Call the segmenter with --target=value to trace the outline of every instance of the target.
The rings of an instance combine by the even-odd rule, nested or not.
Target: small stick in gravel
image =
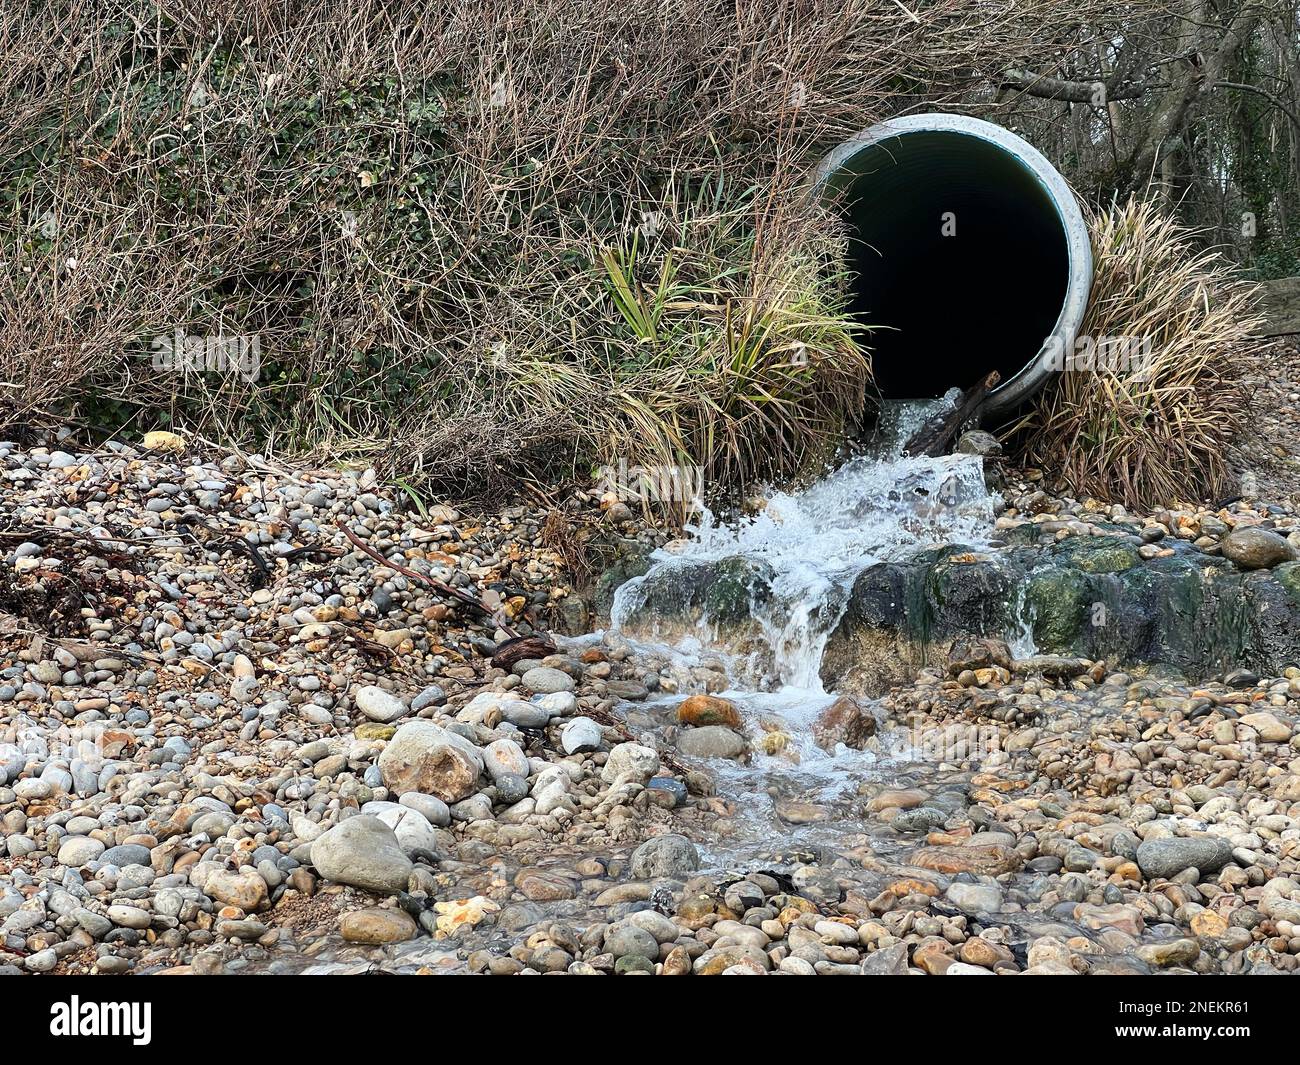
[[[367,544],[348,528],[341,518],[337,524],[349,541],[360,550],[383,565],[393,569],[399,573],[445,595],[451,596],[482,612],[493,620],[500,629],[513,638],[519,635],[500,614],[492,610],[480,600],[465,592],[437,579],[420,573],[410,568],[386,558]]]

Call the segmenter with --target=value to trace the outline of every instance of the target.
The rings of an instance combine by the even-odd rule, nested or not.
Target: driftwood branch
[[[1088,81],[1079,81],[1056,78],[1013,67],[1003,70],[1001,86],[1035,97],[1077,103],[1099,103],[1139,98],[1151,90],[1152,86],[1146,83],[1121,84],[1119,78]],[[1099,88],[1101,92],[1100,102],[1097,97]]]
[[[945,453],[951,441],[1000,381],[1000,373],[992,371],[964,393],[953,411],[928,423],[909,439],[904,449],[906,454],[916,457],[922,456],[935,457]]]
[[[510,637],[516,637],[518,634],[500,612],[494,611],[479,599],[466,592],[436,578],[422,574],[415,570],[388,559],[367,544],[346,525],[343,520],[338,519],[338,526],[350,542],[361,551],[376,561],[429,588],[456,599],[481,612],[494,621],[496,625]]]

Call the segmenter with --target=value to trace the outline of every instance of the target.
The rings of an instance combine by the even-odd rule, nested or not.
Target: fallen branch
[[[134,570],[138,565],[138,560],[127,552],[127,542],[123,540],[100,538],[67,530],[29,526],[14,530],[0,528],[0,540],[15,541],[30,541],[43,546],[50,542],[80,546],[85,552],[101,557],[117,567]]]
[[[936,457],[944,453],[950,441],[970,418],[1000,380],[1000,375],[996,370],[991,372],[965,392],[954,410],[947,415],[928,423],[908,440],[904,450],[906,454],[916,457],[924,456]]]
[[[1152,90],[1153,86],[1146,83],[1117,84],[1113,78],[1090,81],[1067,80],[1038,74],[1023,69],[1009,68],[1003,72],[1001,86],[1035,97],[1067,102],[1101,104],[1109,102],[1140,98]]]
[[[338,526],[350,542],[361,551],[381,564],[393,569],[397,572],[434,590],[457,599],[478,610],[493,620],[499,628],[512,638],[519,635],[500,613],[491,609],[479,599],[438,579],[422,574],[417,571],[386,558],[363,541],[340,518],[337,522]]]
[[[324,546],[309,545],[295,548],[276,557],[286,563],[302,558],[318,555],[328,558],[337,557],[344,553],[342,549]]]
[[[243,536],[228,536],[225,529],[196,517],[189,516],[176,519],[174,524],[204,550],[218,552],[231,551],[247,558],[255,566],[249,581],[253,589],[264,588],[269,582],[271,575],[270,565],[257,549]],[[201,529],[209,536],[205,538],[195,534],[195,529]]]

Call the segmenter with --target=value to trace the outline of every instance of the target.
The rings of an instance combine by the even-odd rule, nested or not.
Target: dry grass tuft
[[[0,431],[52,413],[132,432],[173,426],[244,447],[374,463],[410,487],[461,496],[562,467],[584,477],[595,463],[699,464],[713,489],[814,461],[860,409],[868,370],[839,315],[833,231],[803,203],[797,188],[812,162],[833,144],[890,113],[944,105],[997,77],[1006,62],[1054,58],[1102,6],[1100,0],[754,0],[638,0],[619,6],[579,0],[456,0],[434,5],[408,0],[117,0],[20,0],[0,9],[0,396]],[[255,382],[219,369],[158,373],[151,361],[155,336],[257,337],[262,370]]]
[[[1216,254],[1196,251],[1189,232],[1173,221],[1153,202],[1134,199],[1090,216],[1096,270],[1090,305],[1080,333],[1098,344],[1092,360],[1085,346],[1074,366],[1054,375],[1037,400],[1024,435],[1027,461],[1058,472],[1062,483],[1070,492],[1137,508],[1224,497],[1229,491],[1226,446],[1241,427],[1243,403],[1235,382],[1234,360],[1259,323],[1254,307],[1255,286],[1239,281]],[[1100,352],[1123,353],[1113,342],[1120,337],[1129,340],[1128,357],[1102,359]]]

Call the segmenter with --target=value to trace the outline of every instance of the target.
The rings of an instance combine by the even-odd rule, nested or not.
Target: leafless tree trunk
[[[1225,72],[1245,39],[1254,31],[1262,14],[1262,5],[1248,3],[1239,8],[1226,25],[1216,23],[1204,0],[1191,0],[1184,6],[1183,27],[1178,51],[1166,66],[1170,81],[1129,161],[1128,168],[1135,182],[1141,182],[1154,173],[1164,153],[1176,149],[1171,143],[1184,126],[1190,110],[1199,95],[1223,80]]]

